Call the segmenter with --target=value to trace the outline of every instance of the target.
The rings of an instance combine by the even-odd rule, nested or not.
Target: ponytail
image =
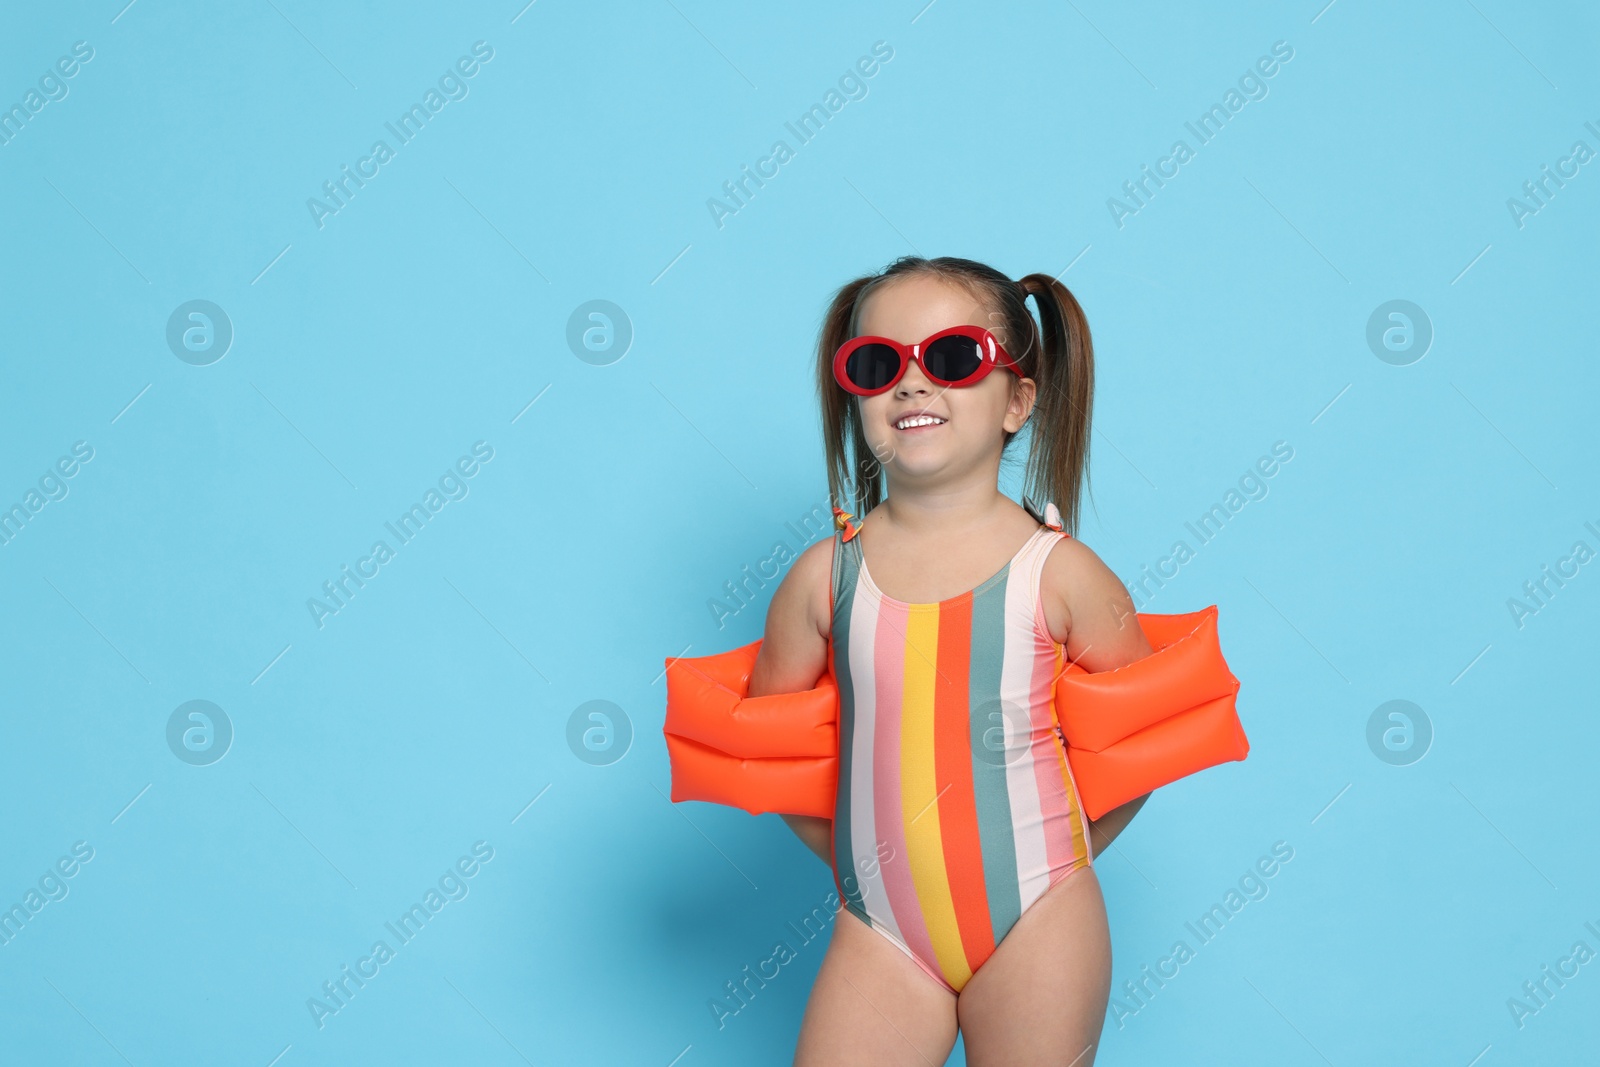
[[[1090,446],[1093,394],[1093,352],[1089,326],[1080,304],[1066,287],[1050,275],[1034,273],[1018,281],[1023,295],[1034,296],[1043,340],[1030,374],[1038,384],[1035,410],[1030,419],[1034,424],[1026,493],[1038,499],[1056,501],[1067,532],[1076,532],[1081,508],[1080,487],[1086,487]]]

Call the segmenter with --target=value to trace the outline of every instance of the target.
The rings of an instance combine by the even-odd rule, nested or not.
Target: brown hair
[[[859,310],[871,291],[897,277],[930,276],[963,285],[990,309],[990,329],[1037,388],[1035,406],[1029,418],[1032,434],[1023,490],[1026,496],[1058,505],[1066,532],[1076,534],[1082,489],[1086,488],[1093,387],[1093,355],[1089,329],[1082,308],[1067,288],[1050,275],[1035,272],[1015,282],[988,266],[965,258],[903,256],[879,272],[850,281],[835,293],[825,314],[818,343],[817,366],[830,494],[835,503],[863,517],[883,499],[886,488],[880,458],[871,454],[853,398],[833,379],[832,360],[839,346],[858,333]],[[1037,323],[1024,301],[1033,295],[1040,314]],[[1006,433],[1001,449],[1008,449],[1015,434]]]

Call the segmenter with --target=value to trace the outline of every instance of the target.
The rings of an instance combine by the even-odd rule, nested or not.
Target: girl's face
[[[1032,410],[1036,383],[998,367],[972,386],[944,387],[930,383],[915,360],[909,362],[904,376],[890,389],[873,397],[856,397],[865,436],[874,456],[881,462],[891,483],[928,485],[957,476],[990,470],[987,477],[997,476],[1004,432],[1017,433]],[[911,276],[886,283],[869,294],[860,311],[857,333],[884,336],[910,346],[947,327],[966,324],[988,328],[1010,352],[1010,341],[988,310],[965,287],[929,276]],[[899,428],[903,419],[924,412],[944,421],[914,428]]]

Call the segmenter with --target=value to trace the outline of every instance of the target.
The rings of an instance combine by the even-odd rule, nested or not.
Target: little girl
[[[839,761],[834,819],[785,814],[787,824],[833,871],[841,908],[801,1025],[796,1064],[940,1065],[962,1032],[970,1065],[1092,1065],[1110,992],[1110,940],[1104,901],[1091,863],[1142,806],[1143,796],[1091,822],[1085,818],[1051,713],[1051,686],[1068,658],[1091,672],[1113,670],[1152,653],[1126,589],[1094,552],[1074,538],[1089,445],[1093,368],[1089,331],[1080,305],[1062,284],[1042,273],[1016,281],[967,259],[906,257],[839,290],[825,317],[817,359],[831,491],[865,518],[835,508],[839,534],[804,551],[774,595],[749,688],[749,696],[806,691],[832,664],[839,690]],[[1026,475],[1030,489],[1065,508],[1025,509],[998,491],[999,464],[1017,432],[1032,422]],[[1037,324],[1024,301],[1036,298]]]

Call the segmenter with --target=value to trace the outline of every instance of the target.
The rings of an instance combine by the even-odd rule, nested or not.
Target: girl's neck
[[[982,527],[993,521],[997,504],[1004,499],[992,482],[925,491],[900,489],[889,491],[879,509],[886,524],[912,538],[933,537],[946,537]]]

